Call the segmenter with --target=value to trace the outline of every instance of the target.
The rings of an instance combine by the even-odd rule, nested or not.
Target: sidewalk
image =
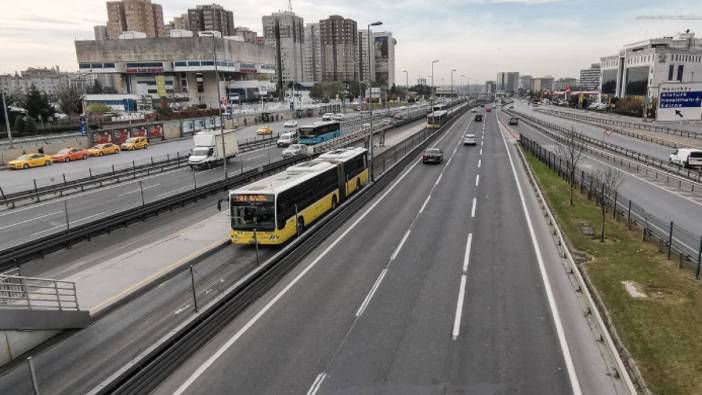
[[[80,272],[61,279],[76,282],[78,301],[82,310],[88,310],[92,316],[151,283],[161,277],[177,269],[192,259],[228,242],[229,238],[229,220],[225,211],[173,234],[129,252],[111,258]]]

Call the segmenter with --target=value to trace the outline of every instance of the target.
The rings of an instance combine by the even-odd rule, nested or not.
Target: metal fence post
[[[197,296],[196,291],[196,287],[194,274],[194,270],[192,265],[190,265],[189,268],[191,279],[191,287],[193,299],[194,307],[194,311],[197,313],[199,309],[198,306]]]
[[[699,245],[697,261],[696,279],[699,280],[700,276],[700,271],[702,264],[702,235],[700,238],[700,245]]]
[[[667,258],[670,259],[671,257],[672,244],[673,230],[674,224],[672,220],[670,223],[669,233],[668,244]]]
[[[197,188],[196,179],[196,173],[194,169],[193,170],[192,172],[193,176],[193,189],[196,189]]]
[[[136,179],[136,173],[135,162],[133,159],[132,163],[133,167],[133,179]]]
[[[141,180],[137,183],[139,183],[141,199],[142,203],[142,208],[145,204],[144,193],[143,187],[143,184]]]
[[[38,383],[34,366],[33,361],[31,356],[30,356],[26,358],[28,366],[33,392],[35,395],[39,395],[40,393]]]
[[[630,199],[628,203],[627,220],[628,224],[628,228],[631,229],[631,214],[632,200]]]
[[[35,193],[36,199],[38,203],[40,200],[36,179],[33,179],[33,181]]]
[[[64,208],[66,224],[66,230],[69,231],[70,229],[69,217],[68,210],[68,200],[64,200]]]

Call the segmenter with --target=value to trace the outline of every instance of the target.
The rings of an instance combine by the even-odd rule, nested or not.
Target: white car
[[[285,158],[294,156],[304,154],[308,151],[306,145],[302,144],[293,144],[289,146],[289,147],[282,151],[282,157]]]
[[[277,147],[287,147],[293,144],[297,143],[297,134],[294,132],[291,132],[287,133],[282,133],[276,143]]]
[[[696,167],[702,166],[702,150],[696,149],[682,148],[676,150],[671,154],[669,158],[669,162],[685,168]]]
[[[333,119],[334,115],[333,113],[325,113],[322,117],[322,121],[331,121]]]
[[[332,118],[333,120],[340,121],[344,120],[344,114],[338,113],[339,114],[334,114]]]
[[[298,126],[298,125],[297,121],[293,120],[288,120],[282,125],[286,128],[294,128]]]
[[[476,139],[474,134],[465,134],[463,138],[463,145],[473,145],[473,146],[477,145]]]

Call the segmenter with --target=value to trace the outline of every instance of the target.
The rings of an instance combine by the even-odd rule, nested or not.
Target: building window
[[[671,64],[669,67],[668,76],[668,80],[671,81],[673,80],[674,72],[674,65]]]
[[[678,81],[682,82],[683,77],[684,67],[683,65],[679,65],[678,67],[677,78]]]

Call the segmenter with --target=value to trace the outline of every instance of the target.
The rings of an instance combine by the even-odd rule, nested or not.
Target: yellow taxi
[[[258,135],[270,135],[273,133],[273,129],[271,127],[267,126],[263,126],[259,128],[256,133]]]
[[[120,148],[118,145],[111,143],[106,143],[102,144],[98,144],[92,147],[87,150],[91,157],[97,157],[109,154],[115,154],[120,152]]]
[[[139,149],[144,149],[148,148],[148,141],[146,137],[141,136],[132,137],[128,138],[125,142],[120,145],[120,150],[131,150],[131,151]]]
[[[13,169],[26,169],[31,167],[50,166],[53,162],[51,156],[37,153],[35,154],[24,154],[14,160],[8,161],[8,168]]]

